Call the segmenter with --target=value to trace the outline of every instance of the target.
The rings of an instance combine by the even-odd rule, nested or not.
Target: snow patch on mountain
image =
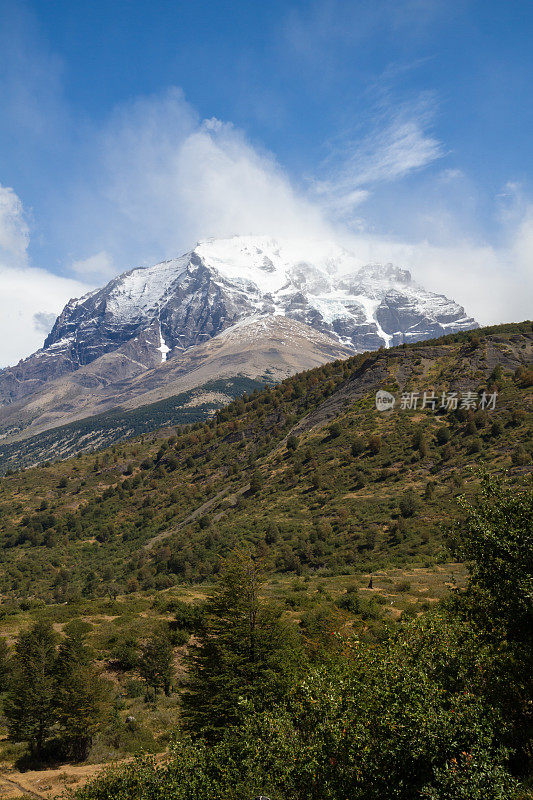
[[[170,351],[170,349],[167,345],[163,337],[161,329],[161,325],[159,323],[159,341],[160,343],[157,349],[161,354],[161,360],[163,364],[167,359],[167,355]]]

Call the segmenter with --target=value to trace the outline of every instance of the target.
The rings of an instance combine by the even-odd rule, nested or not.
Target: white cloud
[[[29,230],[21,201],[12,189],[0,186],[0,368],[17,363],[20,358],[28,355],[42,346],[45,322],[50,320],[51,315],[57,315],[68,299],[86,292],[88,287],[80,282],[54,275],[44,270],[28,267],[27,249],[29,242]]]
[[[36,330],[44,334],[45,336],[49,334],[56,320],[57,315],[53,313],[41,312],[37,312],[33,314],[34,326]]]
[[[438,179],[444,183],[451,183],[455,181],[460,180],[464,178],[464,173],[459,169],[455,168],[443,169],[438,176]]]
[[[353,155],[346,163],[345,169],[356,185],[366,185],[384,181],[391,181],[403,177],[412,171],[426,166],[443,154],[440,142],[425,133],[422,119],[397,119],[376,135],[369,136],[357,147]]]
[[[467,312],[484,324],[528,317],[528,281],[531,275],[531,213],[513,191],[514,213],[502,219],[503,229],[498,246],[465,234],[461,211],[454,212],[457,194],[446,195],[438,186],[452,182],[455,192],[470,195],[471,187],[456,167],[433,178],[433,196],[417,209],[420,219],[418,227],[435,235],[423,240],[412,231],[394,237],[381,234],[363,219],[348,227],[340,222],[345,212],[368,198],[382,184],[390,184],[442,157],[444,147],[429,133],[433,112],[430,98],[421,99],[417,104],[402,108],[382,128],[364,137],[336,171],[329,161],[331,177],[327,190],[309,195],[299,191],[271,154],[259,150],[236,127],[215,119],[199,122],[180,94],[171,93],[162,98],[143,100],[141,117],[138,104],[122,111],[120,127],[107,131],[108,158],[115,158],[107,193],[127,223],[125,230],[130,239],[142,231],[143,243],[150,242],[154,260],[191,247],[199,238],[261,232],[278,236],[303,236],[341,238],[365,261],[394,262],[412,269],[415,277],[429,289],[441,292],[464,304]]]
[[[320,209],[295,191],[288,178],[271,156],[257,151],[237,129],[227,124],[220,124],[215,128],[211,124],[203,125],[184,141],[176,166],[176,184],[181,213],[190,229],[197,230],[199,236],[221,236],[236,233],[275,233],[280,236],[295,235],[326,234],[327,227]]]
[[[15,268],[0,263],[0,368],[15,364],[22,358],[30,354],[42,346],[46,333],[43,329],[43,314],[57,316],[70,297],[79,297],[90,288],[79,282],[54,275],[44,270],[24,267]]]
[[[71,266],[71,271],[81,279],[85,280],[97,285],[108,282],[117,272],[113,259],[107,251],[101,251],[87,258],[74,261]]]
[[[4,262],[17,264],[26,263],[29,240],[29,229],[24,214],[22,204],[19,198],[11,188],[0,185],[0,257]]]
[[[244,134],[233,126],[216,119],[201,121],[176,88],[158,96],[139,100],[118,110],[100,137],[97,152],[105,157],[94,168],[99,183],[88,190],[80,190],[82,212],[93,240],[95,231],[106,252],[121,269],[171,256],[192,246],[201,238],[247,233],[275,232],[279,235],[301,234],[326,232],[328,228],[320,208],[297,192],[273,156],[250,143]]]
[[[315,182],[313,187],[316,194],[331,210],[345,217],[349,216],[355,207],[367,199],[370,193],[377,185],[396,181],[415,171],[426,167],[445,154],[440,141],[430,134],[430,129],[434,112],[434,103],[430,97],[421,97],[417,103],[392,110],[386,102],[375,121],[369,122],[370,132],[357,139],[348,140],[336,145],[322,166],[322,171],[326,173],[326,177]]]
[[[464,238],[444,244],[436,245],[427,240],[412,241],[388,238],[377,235],[350,235],[346,240],[347,245],[355,249],[359,257],[366,261],[379,263],[392,262],[410,269],[414,278],[429,290],[444,294],[465,306],[466,311],[483,325],[516,321],[531,318],[531,298],[533,294],[533,205],[529,205],[518,224],[508,227],[503,241],[497,246]]]

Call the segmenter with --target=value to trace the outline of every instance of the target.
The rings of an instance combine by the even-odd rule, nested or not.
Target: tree
[[[493,628],[496,624],[503,629],[506,637],[515,639],[523,643],[532,637],[533,625],[533,532],[531,522],[533,518],[533,491],[508,487],[488,477],[484,477],[482,494],[473,504],[463,500],[462,506],[466,513],[466,519],[457,526],[455,534],[456,554],[469,563],[470,579],[467,597],[475,600],[475,607],[479,615],[483,609],[486,628]]]
[[[416,512],[418,508],[418,503],[415,495],[412,490],[408,490],[401,499],[399,503],[400,511],[403,517],[409,517],[413,516]]]
[[[173,648],[167,631],[163,628],[159,628],[154,631],[149,639],[142,647],[138,665],[138,672],[149,687],[153,689],[155,698],[160,687],[169,695],[173,672],[172,665]]]
[[[478,437],[474,437],[471,442],[468,449],[468,454],[475,454],[481,452],[482,448],[482,440]]]
[[[287,450],[295,451],[297,449],[298,445],[298,438],[293,434],[292,434],[288,437],[286,447],[287,445]]]
[[[516,466],[523,466],[529,463],[529,455],[523,446],[519,444],[514,450],[511,456],[512,463]]]
[[[252,495],[256,494],[260,491],[262,484],[262,478],[260,474],[256,470],[250,475],[249,493]]]
[[[301,651],[299,638],[293,629],[282,623],[278,609],[260,599],[259,593],[264,577],[261,565],[246,551],[237,551],[224,563],[217,589],[207,605],[205,625],[199,635],[199,643],[189,656],[190,682],[183,699],[183,716],[188,728],[196,733],[202,733],[210,742],[218,739],[227,725],[234,724],[239,717],[240,702],[248,700],[261,707],[284,695],[296,670]]]
[[[278,527],[272,519],[268,524],[267,530],[265,536],[265,542],[269,545],[275,544],[278,540],[279,536],[279,531]]]
[[[0,692],[4,692],[8,687],[9,665],[9,649],[6,641],[4,637],[0,637]]]
[[[42,756],[45,743],[56,720],[56,685],[55,681],[56,659],[56,638],[50,623],[38,622],[30,629],[21,633],[16,643],[9,690],[4,709],[10,738],[15,741],[27,742],[32,756],[38,758]]]
[[[339,422],[335,422],[329,426],[329,431],[331,438],[337,438],[341,435],[342,431],[342,430],[341,426]]]
[[[422,438],[419,447],[419,453],[421,458],[426,458],[429,454],[429,447],[427,442],[425,438],[423,436]]]
[[[530,707],[533,690],[533,532],[531,521],[533,517],[533,492],[529,487],[510,487],[485,475],[481,494],[473,504],[463,499],[462,505],[467,517],[456,526],[454,545],[456,555],[467,562],[470,576],[467,590],[456,597],[455,610],[469,621],[473,629],[492,654],[492,678],[488,680],[487,706],[499,708],[508,725],[506,743],[514,749],[517,768],[525,769],[530,758],[531,736],[531,722]]]
[[[413,435],[412,443],[413,449],[418,449],[421,458],[426,458],[429,454],[429,449],[428,444],[424,435],[423,429],[419,427],[415,431]]]
[[[57,678],[59,682],[64,682],[68,680],[68,676],[72,670],[77,665],[81,665],[85,666],[91,663],[92,655],[91,651],[85,643],[85,638],[86,630],[83,625],[83,621],[79,624],[73,624],[73,620],[68,627],[68,633],[61,643],[56,660],[55,670]]]
[[[56,702],[57,706],[57,719],[62,739],[71,757],[79,761],[86,758],[94,736],[102,727],[107,717],[110,706],[108,685],[100,676],[93,666],[91,652],[84,642],[83,635],[79,633],[73,633],[65,638],[60,646],[56,664],[57,686]]]
[[[363,453],[365,449],[365,440],[361,437],[357,437],[353,442],[351,446],[351,453],[353,457],[357,457]]]
[[[368,441],[368,446],[370,450],[373,454],[378,454],[380,451],[382,443],[381,437],[378,435],[371,435]]]
[[[359,489],[366,487],[366,477],[364,473],[360,470],[356,470],[354,476],[354,488]]]
[[[495,420],[491,427],[491,434],[493,437],[497,437],[503,434],[504,428],[502,422],[499,420]]]
[[[450,432],[448,427],[442,426],[437,430],[436,438],[439,445],[445,445],[449,441],[450,437]]]
[[[125,633],[108,643],[112,645],[110,653],[113,667],[125,671],[133,670],[137,667],[139,658],[139,644],[136,638],[131,633]]]
[[[428,481],[425,488],[424,495],[424,499],[429,500],[433,499],[435,491],[435,485],[432,481]]]
[[[324,482],[323,475],[320,471],[316,470],[313,474],[311,479],[311,483],[314,490],[318,490],[322,488]]]

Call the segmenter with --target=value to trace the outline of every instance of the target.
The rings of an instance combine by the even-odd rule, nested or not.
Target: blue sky
[[[36,0],[0,0],[0,278],[5,289],[0,304],[0,367],[38,348],[51,318],[67,300],[129,267],[161,260],[191,247],[199,238],[237,233],[332,236],[346,242],[367,261],[391,260],[411,268],[419,281],[460,301],[483,323],[527,316],[533,269],[532,141],[533,5],[529,0],[403,0],[288,2],[204,2]]]

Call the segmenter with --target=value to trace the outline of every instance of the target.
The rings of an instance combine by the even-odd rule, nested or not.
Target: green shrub
[[[331,438],[338,438],[341,434],[342,433],[342,429],[340,423],[336,422],[329,426],[329,431]]]
[[[352,443],[351,448],[351,453],[353,457],[357,457],[363,453],[366,448],[365,440],[361,437],[357,437]]]
[[[124,692],[127,698],[134,698],[143,697],[145,693],[145,686],[142,681],[134,679],[130,679],[125,682],[124,687]]]
[[[395,589],[398,592],[408,592],[411,588],[411,584],[408,580],[404,579],[396,584]]]
[[[403,517],[411,517],[415,515],[418,509],[418,501],[413,491],[409,489],[403,496],[400,501],[399,504],[400,511]]]

